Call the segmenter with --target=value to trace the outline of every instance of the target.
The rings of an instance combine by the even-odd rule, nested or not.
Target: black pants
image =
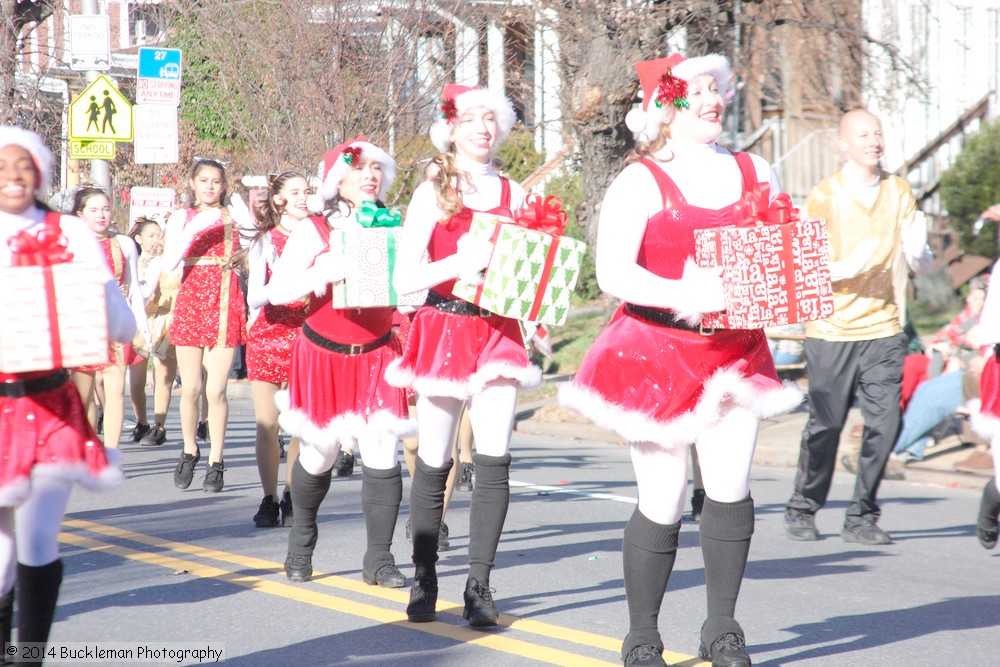
[[[862,520],[877,521],[880,511],[875,501],[885,464],[893,448],[901,423],[900,403],[903,361],[907,350],[905,334],[865,341],[832,342],[811,338],[806,339],[804,349],[809,378],[809,419],[802,436],[794,492],[787,506],[789,510],[812,514],[825,504],[833,477],[840,437],[852,400],[855,394],[865,423],[853,497],[846,513],[846,522],[855,523]]]

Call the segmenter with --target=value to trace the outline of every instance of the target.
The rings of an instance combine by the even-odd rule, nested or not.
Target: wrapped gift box
[[[393,276],[396,253],[402,242],[404,231],[402,227],[372,227],[332,231],[330,240],[331,252],[338,253],[344,257],[347,279],[343,282],[332,286],[333,308],[362,308],[396,306],[423,306],[428,291],[399,295],[393,287]]]
[[[458,280],[452,294],[498,314],[513,318],[555,325],[564,324],[568,313],[571,295],[577,281],[586,245],[581,241],[562,235],[562,222],[555,228],[541,224],[534,228],[525,227],[525,219],[516,223],[511,219],[477,212],[473,218],[470,233],[493,242],[494,252],[480,285]],[[535,194],[529,197],[529,211],[533,205],[535,213],[526,217],[541,219],[561,215],[563,222],[566,216],[558,207],[558,198],[550,197],[543,202]]]
[[[788,202],[776,213],[772,203],[770,216],[766,210],[751,215],[749,223],[696,231],[696,261],[701,267],[723,266],[726,311],[706,314],[701,321],[704,328],[757,329],[823,319],[833,314],[833,296],[829,270],[829,247],[825,221],[821,219],[800,220]]]
[[[0,269],[0,282],[5,286],[0,292],[0,311],[5,314],[0,320],[0,372],[17,373],[102,364],[108,361],[107,319],[104,286],[105,276],[99,268],[73,262],[55,264],[50,267],[32,266],[19,266]]]

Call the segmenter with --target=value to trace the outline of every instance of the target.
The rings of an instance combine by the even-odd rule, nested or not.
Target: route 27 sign
[[[154,104],[179,106],[180,100],[182,50],[178,49],[144,47],[139,49],[136,88],[136,104]]]
[[[133,138],[133,117],[131,104],[105,75],[101,74],[71,102],[69,110],[69,140],[74,141],[107,141],[130,142]]]

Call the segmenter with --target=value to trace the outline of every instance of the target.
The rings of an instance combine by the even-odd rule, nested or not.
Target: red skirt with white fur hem
[[[497,315],[482,317],[448,313],[433,307],[423,307],[415,315],[402,358],[389,366],[386,372],[386,380],[396,387],[412,388],[419,395],[466,399],[482,391],[490,382],[503,378],[512,380],[522,387],[535,387],[541,382],[541,370],[529,362],[517,320]]]
[[[978,434],[990,440],[1000,437],[1000,361],[997,360],[996,355],[992,355],[986,361],[980,379],[980,391],[979,406],[970,405],[970,427]],[[993,455],[997,454],[995,447]]]
[[[608,326],[596,339],[572,381],[559,389],[559,402],[579,412],[601,426],[616,431],[628,442],[654,442],[668,448],[693,443],[702,430],[718,421],[727,407],[741,406],[764,418],[792,410],[801,403],[803,396],[799,387],[778,379],[763,330],[718,330],[711,335],[649,323],[620,308]]]
[[[400,356],[400,346],[396,336],[375,350],[352,356],[328,350],[314,343],[300,332],[293,344],[288,389],[277,392],[275,400],[280,412],[279,423],[286,432],[323,451],[335,452],[342,442],[349,444],[351,440],[385,436],[406,437],[416,432],[415,423],[411,420],[405,391],[390,385],[384,380],[386,367]]]
[[[0,397],[0,507],[11,507],[19,505],[30,496],[32,477],[45,476],[76,482],[92,490],[102,490],[119,485],[124,481],[119,452],[113,449],[106,449],[89,424],[78,391],[71,380],[53,390],[16,398]]]

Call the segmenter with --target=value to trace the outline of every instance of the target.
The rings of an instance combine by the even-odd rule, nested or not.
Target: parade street
[[[404,615],[410,587],[391,590],[364,585],[360,570],[366,540],[360,502],[361,474],[334,480],[322,509],[313,582],[290,584],[282,570],[287,544],[287,528],[256,529],[251,520],[262,497],[254,459],[254,419],[249,399],[231,399],[224,492],[203,494],[204,456],[189,491],[176,490],[171,476],[180,448],[175,399],[165,446],[145,448],[123,441],[125,486],[104,494],[74,490],[60,539],[66,571],[50,643],[224,646],[226,664],[239,666],[306,665],[621,665],[619,649],[629,624],[622,580],[622,529],[634,507],[636,490],[627,448],[606,439],[589,438],[586,427],[556,435],[529,434],[521,427],[512,438],[511,503],[492,578],[502,625],[485,631],[469,628],[461,616],[467,564],[469,493],[456,492],[445,519],[451,534],[451,549],[440,554],[438,622],[411,625]],[[967,666],[996,664],[995,646],[1000,622],[1000,551],[986,552],[975,539],[974,524],[982,484],[948,485],[920,481],[884,482],[879,496],[885,528],[896,542],[883,548],[846,544],[838,535],[855,477],[838,470],[828,506],[819,513],[820,542],[791,542],[784,537],[782,515],[792,486],[793,468],[762,463],[753,469],[751,487],[756,503],[757,524],[737,612],[755,665]],[[660,617],[668,664],[697,666],[698,635],[705,611],[704,572],[697,525],[685,520],[676,564]],[[404,536],[410,480],[404,479],[404,498],[392,548],[401,570],[411,579],[410,546]],[[764,423],[759,449],[798,446],[795,428],[769,434]]]

